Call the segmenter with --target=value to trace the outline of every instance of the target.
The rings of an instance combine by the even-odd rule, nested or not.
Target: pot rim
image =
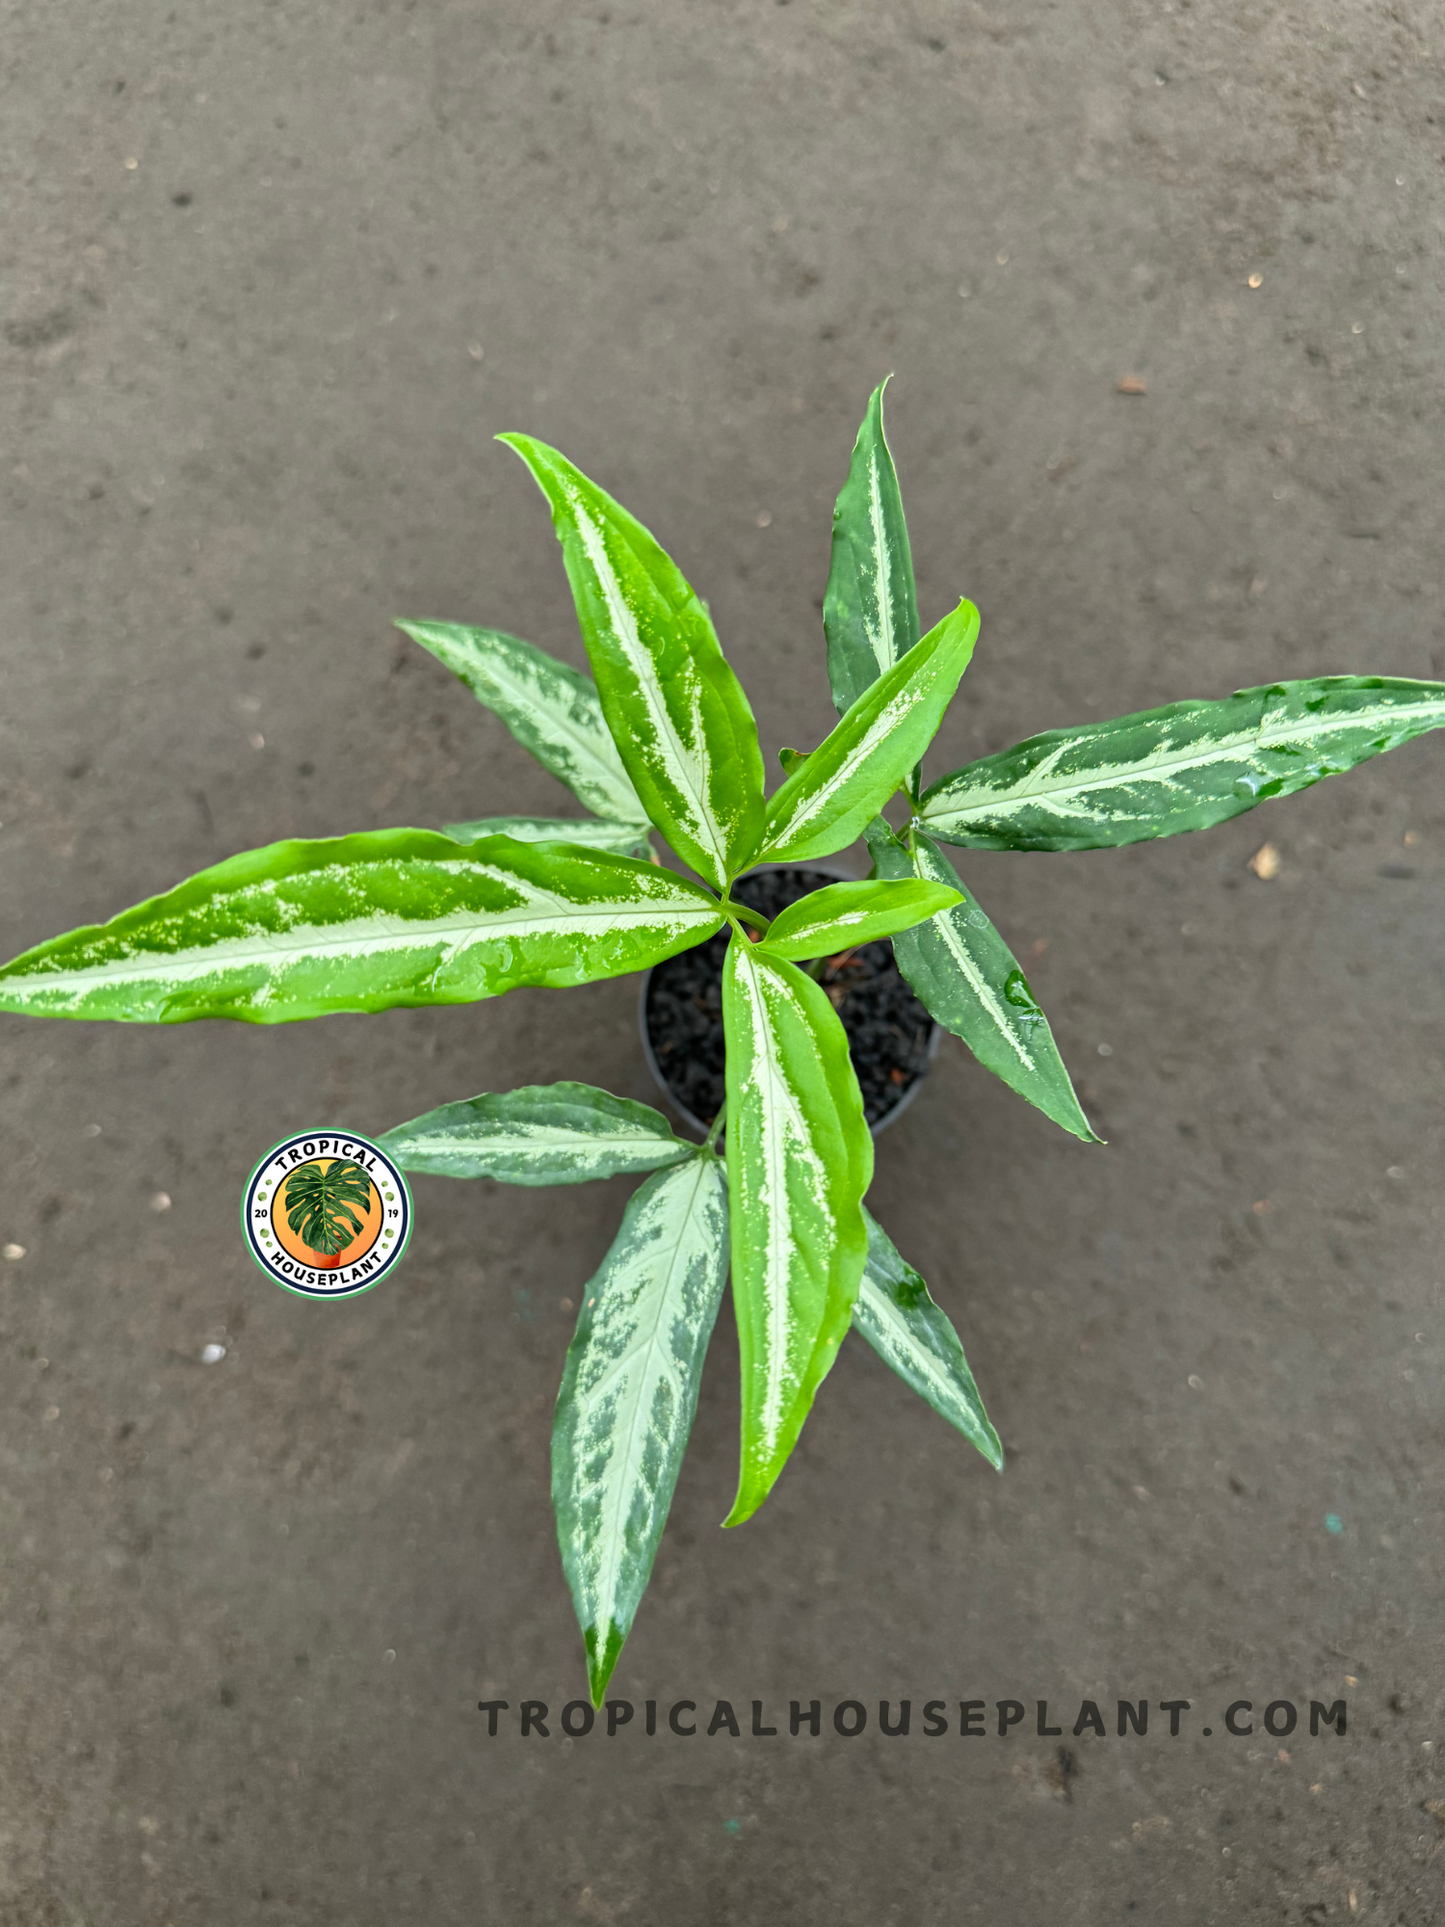
[[[664,1099],[683,1122],[705,1140],[710,1127],[683,1105],[668,1085],[651,1043],[647,1018],[647,998],[655,965],[642,973],[638,1009],[639,1031],[645,1061]],[[941,1047],[945,1028],[935,1019],[930,1019],[930,1031],[923,1067],[907,1090],[882,1118],[868,1127],[874,1140],[895,1122],[914,1100],[933,1068]],[[840,881],[859,881],[851,870],[825,860],[796,860],[755,865],[742,876],[782,870],[811,870]]]

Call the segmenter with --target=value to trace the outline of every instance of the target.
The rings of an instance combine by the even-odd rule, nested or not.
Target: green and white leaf
[[[763,847],[757,860],[799,860],[836,852],[857,837],[916,765],[936,730],[972,654],[979,627],[978,611],[964,601],[864,693],[827,737],[785,781],[769,801]]]
[[[584,1641],[592,1701],[599,1706],[650,1575],[695,1413],[701,1372],[727,1272],[727,1191],[719,1161],[706,1153],[650,1178],[630,1200],[619,1232],[602,1266],[587,1286],[563,1375],[553,1428],[552,1491],[562,1559]]]
[[[774,960],[735,935],[726,955],[723,979],[732,1272],[741,1362],[742,1435],[739,1488],[727,1525],[741,1524],[762,1504],[793,1448],[814,1397],[846,1332],[868,1245],[861,1204],[872,1175],[873,1149],[842,1023],[821,988],[790,963]]]
[[[1115,846],[1210,827],[1273,797],[1291,794],[1445,724],[1445,684],[1379,677],[1340,676],[1259,686],[1218,701],[1190,700],[1100,723],[1047,732],[941,778],[922,796],[921,817],[930,833],[949,842],[982,848],[1057,851]]]
[[[916,876],[955,888],[961,895],[954,907],[894,937],[894,953],[899,969],[932,1016],[963,1039],[980,1062],[1064,1129],[1087,1142],[1099,1142],[1083,1112],[1045,1016],[1014,956],[937,845],[915,828],[913,856],[880,817],[867,831],[868,845],[880,877]]]
[[[910,546],[896,474],[883,431],[883,399],[886,382],[875,389],[857,436],[847,481],[837,499],[833,521],[831,559],[823,613],[829,677],[834,704],[841,715],[919,640],[919,622]]]
[[[553,448],[521,434],[500,437],[522,456],[550,504],[605,718],[645,811],[680,856],[718,889],[743,867],[757,846],[763,819],[763,770],[756,728],[745,694],[723,654],[705,606],[649,531]]]
[[[598,852],[496,837],[465,847],[435,831],[397,829],[334,839],[282,842],[236,856],[109,921],[46,941],[0,969],[0,1009],[56,1017],[171,1023],[212,1016],[275,1024],[334,1012],[467,1002],[527,985],[561,988],[641,969],[709,938],[723,923],[718,903],[700,887],[661,866]]]
[[[661,1168],[693,1155],[697,1146],[676,1138],[663,1115],[648,1106],[579,1082],[563,1081],[551,1085],[522,1087],[443,1105],[385,1133],[377,1142],[407,1171],[459,1178],[487,1177],[500,1182],[529,1186],[572,1184]]]
[[[865,1212],[868,1232],[868,1254],[852,1322],[881,1358],[941,1415],[966,1436],[995,1468],[1002,1470],[1003,1454],[1000,1440],[985,1411],[954,1326],[932,1298],[922,1277],[907,1264],[877,1221]]]
[[[911,877],[903,881],[846,881],[820,888],[787,907],[774,919],[760,946],[766,954],[795,962],[825,956],[897,934],[961,901],[957,888]]]
[[[589,678],[528,642],[494,629],[429,621],[400,621],[396,625],[455,673],[484,705],[492,709],[521,743],[588,808],[605,818],[624,823],[646,823],[646,812],[626,772],[604,719],[595,686]]]
[[[522,816],[503,816],[469,822],[443,825],[443,833],[461,843],[472,843],[489,836],[504,835],[525,842],[562,842],[589,849],[598,849],[625,856],[646,855],[650,850],[648,835],[650,827],[645,820],[630,823],[597,818],[545,818]]]

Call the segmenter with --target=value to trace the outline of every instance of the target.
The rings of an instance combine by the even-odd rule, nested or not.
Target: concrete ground
[[[1079,857],[965,856],[964,870],[1025,963],[1109,1148],[1069,1141],[953,1047],[880,1153],[872,1204],[957,1322],[1010,1457],[1002,1479],[851,1339],[775,1496],[747,1530],[722,1534],[736,1454],[736,1341],[725,1311],[659,1567],[614,1684],[640,1710],[614,1740],[557,1733],[584,1676],[548,1515],[548,1423],[576,1296],[615,1229],[625,1184],[548,1194],[422,1180],[406,1266],[360,1301],[310,1305],[272,1288],[240,1247],[236,1202],[253,1161],[287,1131],[330,1122],[376,1132],[450,1097],[571,1076],[645,1098],[632,983],[305,1026],[147,1029],[1,1020],[0,1237],[25,1253],[0,1265],[0,1924],[758,1923],[1435,1922],[1445,1918],[1439,1290],[1445,743],[1429,740],[1204,836]],[[562,794],[442,670],[388,627],[397,613],[495,622],[582,661],[548,515],[499,429],[553,439],[654,528],[707,598],[773,750],[817,741],[830,722],[819,624],[832,504],[869,388],[884,374],[927,621],[964,592],[983,610],[982,643],[935,751],[935,772],[1042,728],[1313,671],[1444,676],[1441,242],[1445,227],[1445,9],[1436,4],[777,0],[197,0],[8,0],[0,33],[1,947],[6,955],[271,839],[557,806]],[[647,1737],[645,1699],[735,1704],[744,1736]],[[1349,1732],[1262,1734],[1263,1705],[1344,1697]],[[1009,1737],[958,1738],[965,1698],[1027,1703]],[[825,1734],[788,1738],[786,1702],[817,1697]],[[1117,1699],[1152,1701],[1146,1737],[1114,1735]],[[915,1704],[907,1739],[877,1733],[877,1700]],[[524,1697],[550,1703],[552,1738],[518,1736]],[[871,1710],[851,1742],[827,1718],[848,1697]],[[1105,1708],[1108,1737],[1071,1733],[1081,1699]],[[918,1731],[925,1699],[949,1702],[948,1737]],[[1250,1699],[1255,1733],[1226,1736],[1222,1709]],[[1267,838],[1283,860],[1269,883],[1245,866]],[[494,1740],[476,1703],[511,1702]],[[1160,1700],[1192,1702],[1172,1740]]]

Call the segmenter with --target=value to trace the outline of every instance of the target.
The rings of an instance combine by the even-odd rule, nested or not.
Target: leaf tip
[[[584,1638],[590,1698],[594,1709],[601,1709],[606,1690],[614,1671],[626,1637],[625,1631],[618,1626],[615,1620],[609,1620],[605,1638],[599,1647],[596,1625],[585,1628]]]
[[[730,1512],[721,1524],[724,1530],[745,1524],[758,1510],[767,1496],[768,1487],[764,1487],[761,1491],[756,1490],[755,1482],[745,1475],[741,1480]]]

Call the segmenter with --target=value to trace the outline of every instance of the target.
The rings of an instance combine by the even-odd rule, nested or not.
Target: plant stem
[[[735,920],[747,923],[765,934],[770,926],[771,919],[754,910],[736,903],[729,898],[725,898],[721,906],[726,913]]]
[[[726,1109],[726,1098],[716,1114],[704,1147],[709,1151],[714,1150],[717,1140],[721,1133],[725,1119]]]

